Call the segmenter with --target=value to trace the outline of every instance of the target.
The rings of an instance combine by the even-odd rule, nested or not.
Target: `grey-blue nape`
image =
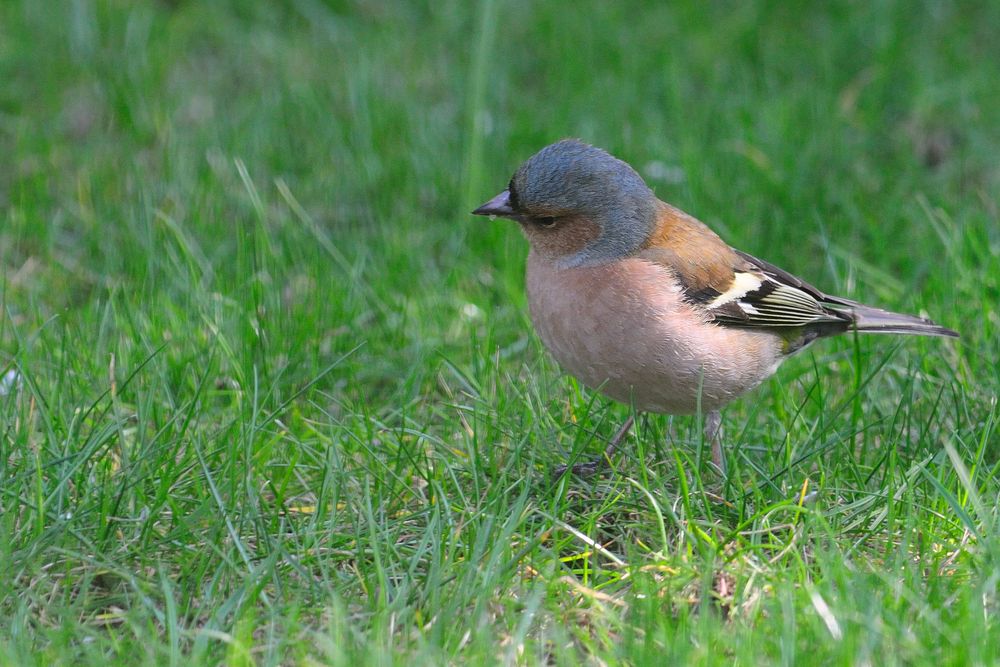
[[[512,180],[520,206],[530,211],[534,208],[585,215],[601,227],[601,235],[580,251],[560,261],[565,268],[602,264],[630,255],[642,247],[655,227],[657,198],[632,167],[603,150],[574,139],[566,139],[544,147],[520,167]]]

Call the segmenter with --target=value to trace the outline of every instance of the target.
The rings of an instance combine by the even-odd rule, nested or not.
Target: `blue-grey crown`
[[[513,205],[528,212],[535,210],[585,215],[600,225],[600,236],[577,253],[561,262],[566,267],[600,264],[631,255],[645,243],[655,226],[657,199],[636,171],[627,164],[602,150],[574,139],[566,139],[545,147],[521,165],[512,180]]]

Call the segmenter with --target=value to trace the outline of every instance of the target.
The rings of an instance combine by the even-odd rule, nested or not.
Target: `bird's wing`
[[[699,308],[718,324],[751,328],[782,329],[807,327],[831,332],[848,330],[853,320],[849,311],[842,311],[837,307],[850,309],[855,303],[826,295],[802,280],[770,264],[740,251],[735,251],[730,269],[722,279],[695,282],[687,278],[685,269],[668,252],[659,248],[645,250],[640,257],[671,269],[677,278],[688,301]]]
[[[683,292],[685,299],[713,322],[725,326],[770,330],[785,339],[787,352],[798,350],[817,338],[844,332],[852,329],[863,332],[905,334],[955,337],[957,333],[922,317],[888,311],[824,293],[806,282],[774,265],[732,248],[700,221],[663,203],[657,228],[637,257],[667,269]]]
[[[700,304],[718,323],[749,327],[776,328],[822,326],[826,328],[831,325],[838,329],[847,329],[854,319],[850,314],[841,310],[837,306],[849,308],[855,304],[849,301],[828,296],[799,278],[775,266],[737,250],[742,266],[734,267],[732,283],[727,289],[711,299],[703,299]]]
[[[742,260],[762,273],[766,277],[765,285],[772,281],[780,283],[780,290],[787,296],[787,289],[792,289],[815,300],[816,305],[823,310],[823,317],[806,324],[805,340],[843,331],[850,328],[863,332],[952,337],[959,337],[958,333],[923,317],[894,312],[871,306],[846,298],[826,294],[784,270],[740,251],[735,251]],[[753,300],[752,294],[741,298]]]

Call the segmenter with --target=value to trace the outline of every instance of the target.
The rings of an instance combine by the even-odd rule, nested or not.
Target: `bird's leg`
[[[712,462],[721,472],[724,477],[727,471],[725,458],[722,447],[722,441],[721,425],[722,423],[721,414],[717,409],[706,413],[704,420],[704,439],[710,443]]]
[[[634,423],[635,419],[634,414],[631,414],[619,429],[609,443],[604,452],[598,459],[591,461],[574,465],[572,467],[564,465],[559,466],[553,471],[557,480],[560,478],[568,471],[581,476],[590,476],[600,471],[607,463],[614,454],[622,441],[627,435]]]

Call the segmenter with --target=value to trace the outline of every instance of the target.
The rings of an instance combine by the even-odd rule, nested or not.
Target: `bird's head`
[[[626,163],[597,148],[573,139],[567,139],[546,146],[522,164],[511,179],[507,189],[475,210],[474,214],[512,218],[520,224],[535,251],[555,261],[564,268],[599,265],[631,255],[643,246],[655,228],[658,200],[639,175]]]

